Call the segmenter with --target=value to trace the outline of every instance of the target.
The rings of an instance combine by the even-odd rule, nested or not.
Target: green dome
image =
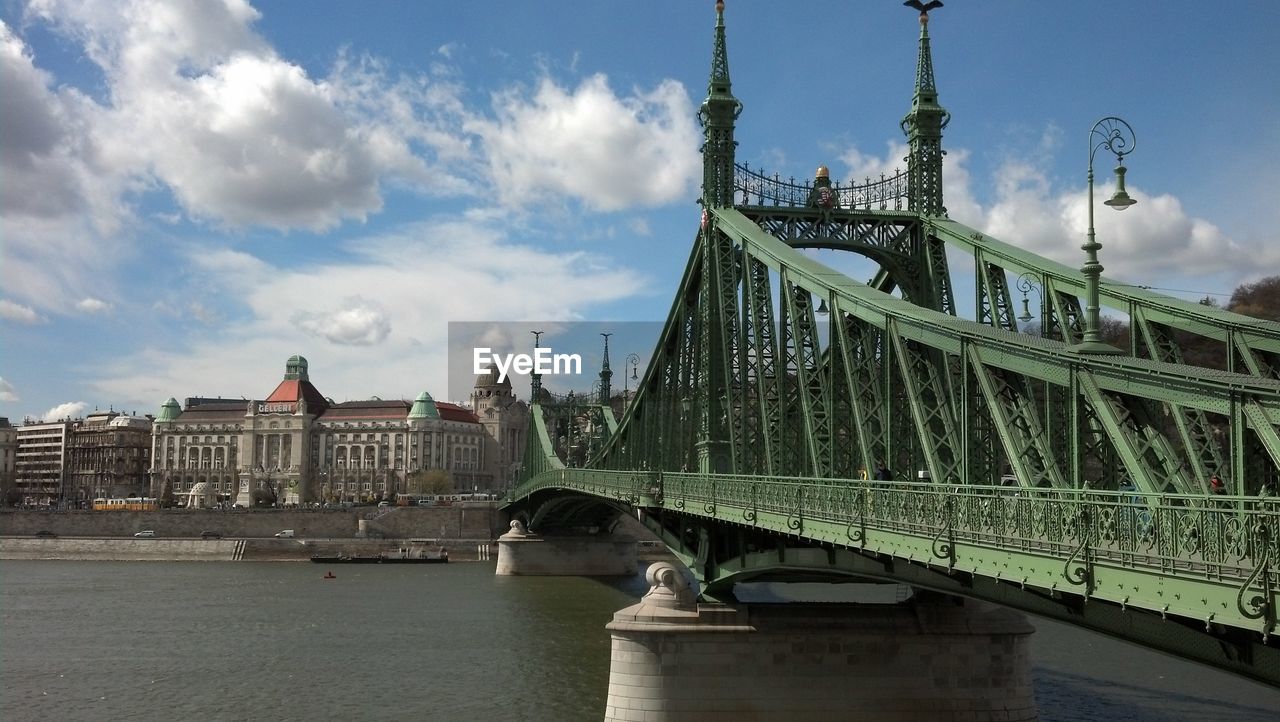
[[[439,418],[439,413],[434,401],[430,394],[424,390],[415,400],[408,415],[409,419],[435,419]]]
[[[308,375],[308,363],[305,357],[295,354],[287,360],[285,378],[287,380],[309,380]]]
[[[155,421],[172,421],[176,419],[181,412],[181,407],[174,397],[170,397],[162,406],[158,415]]]

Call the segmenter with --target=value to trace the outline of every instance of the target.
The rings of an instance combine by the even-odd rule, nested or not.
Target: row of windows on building
[[[238,444],[238,437],[234,435],[229,437],[206,435],[201,439],[200,435],[173,435],[165,438],[164,447],[166,451],[187,446],[202,444],[228,444],[233,447]],[[442,442],[449,445],[477,445],[481,443],[480,437],[476,435],[449,434],[434,436],[430,434],[412,434],[409,439],[410,448],[419,446],[419,436],[431,437],[422,441],[423,446],[431,445],[432,438],[437,447]],[[362,441],[361,434],[347,434],[322,435],[326,446],[341,443]],[[378,442],[387,446],[392,440],[389,434],[364,433],[364,442]],[[394,442],[397,447],[404,447],[404,434],[394,434]],[[321,443],[321,435],[312,438],[313,448]]]
[[[393,461],[384,447],[366,446],[338,446],[333,448],[327,458],[328,464],[317,464],[318,458],[313,457],[313,466],[326,466],[339,469],[350,468],[403,470],[406,464],[399,454]],[[167,452],[165,469],[220,469],[236,467],[236,454],[234,449],[228,450],[223,447],[189,446],[175,452],[171,449]],[[463,447],[455,446],[450,454],[425,454],[424,465],[430,468],[439,461],[445,469],[474,470],[479,468],[480,456],[478,447]],[[282,469],[281,457],[273,454],[267,454],[264,463],[253,466],[267,469]],[[415,452],[410,455],[409,466],[416,467],[419,455]]]
[[[338,494],[395,490],[402,487],[391,479],[381,479],[375,482],[367,479],[360,480],[352,479],[348,480],[336,478],[325,483],[329,492]],[[191,478],[180,479],[172,481],[172,491],[176,494],[190,493],[199,483],[205,483],[206,487],[225,495],[230,495],[238,490],[238,482],[232,479]]]

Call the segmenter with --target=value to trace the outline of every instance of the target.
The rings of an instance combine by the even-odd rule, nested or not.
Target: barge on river
[[[436,552],[427,551],[425,541],[411,540],[409,546],[400,548],[396,554],[380,554],[372,556],[355,556],[344,554],[333,556],[314,555],[309,558],[313,563],[336,564],[440,564],[448,562],[448,552],[443,546]]]

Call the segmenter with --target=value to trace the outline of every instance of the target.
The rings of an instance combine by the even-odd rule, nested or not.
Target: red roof
[[[452,421],[457,421],[469,423],[479,423],[478,417],[470,410],[460,406],[450,403],[436,401],[435,405],[442,419]]]
[[[329,405],[323,396],[309,381],[296,379],[286,379],[281,381],[274,391],[266,399],[266,403],[277,402],[295,402],[305,399],[309,413],[318,413]]]

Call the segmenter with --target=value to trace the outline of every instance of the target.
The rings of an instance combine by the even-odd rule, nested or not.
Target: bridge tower
[[[726,370],[735,353],[729,347],[736,335],[736,308],[737,270],[732,245],[715,228],[705,209],[731,207],[734,203],[735,122],[742,111],[742,103],[732,94],[725,35],[724,1],[716,2],[717,19],[714,33],[713,54],[708,84],[708,94],[697,115],[703,127],[704,141],[702,148],[704,171],[701,203],[704,207],[700,238],[703,279],[696,298],[686,298],[685,303],[698,303],[696,315],[697,336],[702,352],[699,356],[696,407],[698,435],[696,444],[697,470],[704,473],[727,473],[733,470],[727,424],[729,400]]]
[[[916,0],[906,4],[919,10],[920,31],[916,75],[911,109],[899,124],[908,138],[907,208],[925,217],[946,217],[947,213],[943,201],[943,163],[942,132],[950,120],[950,114],[939,103],[935,81],[928,27],[930,11],[943,5],[939,0],[932,0],[926,4]],[[913,301],[917,304],[955,315],[956,311],[944,243],[926,232],[919,245],[922,276],[914,285]]]
[[[708,86],[708,95],[701,105],[698,115],[704,131],[704,142],[702,148],[704,171],[702,189],[702,203],[711,207],[727,207],[733,204],[733,179],[736,143],[734,136],[735,121],[742,111],[742,104],[732,94],[725,36],[724,4],[722,0],[716,4],[717,22],[715,29],[713,55]]]
[[[938,103],[938,93],[935,83],[928,26],[929,10],[922,8],[919,17],[920,33],[915,85],[911,109],[901,122],[901,127],[908,139],[909,153],[906,159],[908,164],[908,209],[925,215],[946,216],[946,210],[943,204],[942,177],[943,165],[942,132],[949,122],[950,114]],[[942,3],[930,3],[930,8],[940,7]]]
[[[600,334],[604,339],[604,346],[602,360],[601,370],[599,374],[599,387],[598,404],[602,407],[611,405],[611,382],[612,372],[610,367],[609,358],[608,340],[612,333],[602,333]]]

